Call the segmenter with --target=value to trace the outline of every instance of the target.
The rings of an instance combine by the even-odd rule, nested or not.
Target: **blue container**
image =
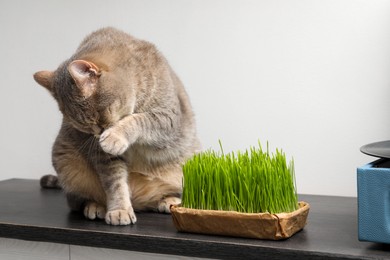
[[[360,241],[367,241],[383,243],[390,243],[390,159],[380,159],[357,169],[358,201],[358,237]]]

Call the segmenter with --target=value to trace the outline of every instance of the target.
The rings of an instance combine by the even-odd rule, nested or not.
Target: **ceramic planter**
[[[390,159],[381,159],[368,164],[357,169],[358,199],[358,236],[359,240],[383,243],[390,243]]]

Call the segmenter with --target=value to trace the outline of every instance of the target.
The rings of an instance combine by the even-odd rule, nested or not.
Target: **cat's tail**
[[[57,176],[53,175],[45,175],[41,177],[40,181],[40,185],[42,188],[55,189],[61,189],[61,187],[58,181],[58,180]]]

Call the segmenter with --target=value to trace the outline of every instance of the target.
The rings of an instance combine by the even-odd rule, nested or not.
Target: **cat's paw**
[[[166,197],[159,202],[158,206],[157,211],[163,213],[170,213],[170,207],[173,205],[177,205],[181,203],[181,199],[177,197]]]
[[[107,212],[105,218],[105,220],[107,224],[116,225],[124,225],[135,224],[137,220],[133,209],[131,206],[128,210],[112,210]]]
[[[89,219],[93,220],[97,218],[102,219],[104,219],[106,214],[106,210],[105,207],[94,202],[87,202],[86,206],[84,208],[84,216]]]
[[[105,152],[115,156],[123,154],[128,148],[130,144],[129,142],[124,135],[120,133],[121,132],[114,128],[107,128],[102,134],[99,139],[99,142],[101,147]]]

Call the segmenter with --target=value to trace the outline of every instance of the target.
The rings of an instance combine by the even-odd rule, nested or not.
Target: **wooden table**
[[[99,247],[125,250],[199,257],[230,259],[377,259],[390,258],[390,246],[366,242],[359,242],[357,238],[357,198],[304,195],[299,197],[311,205],[308,222],[304,230],[287,240],[283,241],[271,241],[190,234],[177,232],[173,225],[171,215],[152,213],[137,213],[138,222],[134,225],[126,226],[110,226],[101,221],[88,221],[81,214],[69,211],[64,196],[60,190],[54,190],[40,189],[38,180],[13,179],[0,182],[0,237],[95,247]]]

